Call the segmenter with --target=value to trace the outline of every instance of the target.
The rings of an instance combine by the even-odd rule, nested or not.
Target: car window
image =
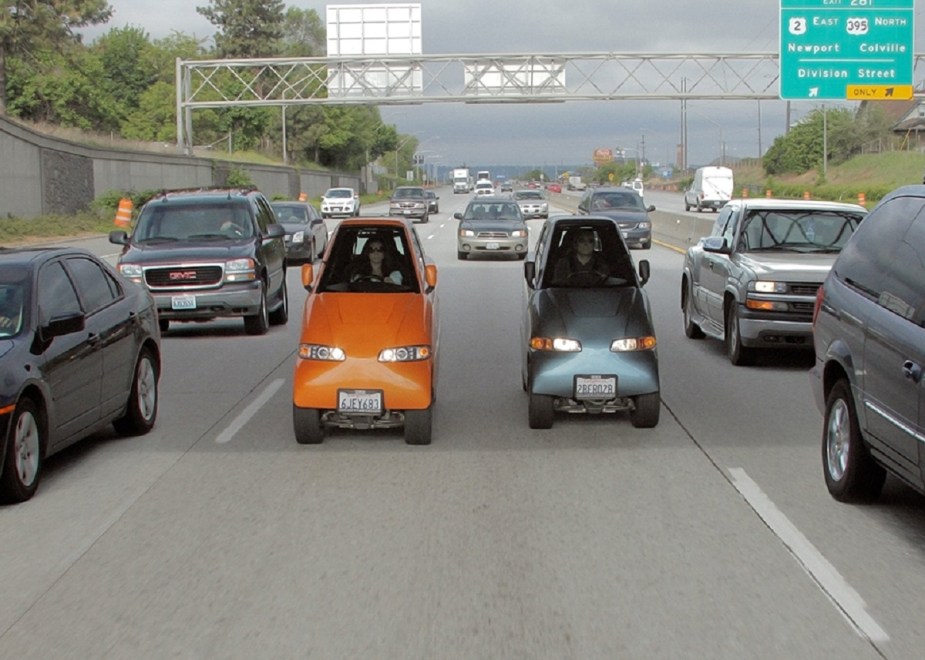
[[[885,272],[885,276],[878,300],[879,304],[902,317],[925,328],[925,210],[920,212],[896,248],[893,263],[903,265],[898,268],[894,266]]]
[[[77,294],[70,279],[65,272],[63,265],[57,261],[44,265],[39,274],[38,285],[38,298],[39,320],[40,326],[45,326],[54,318],[82,313]]]
[[[256,217],[258,226],[261,232],[266,233],[269,225],[277,221],[268,201],[262,195],[255,198],[257,209]],[[249,237],[253,235],[253,230],[248,230],[245,235]]]
[[[243,238],[253,238],[253,227],[246,201],[202,203],[186,203],[171,201],[167,203],[157,202],[146,206],[138,219],[133,235],[134,242],[153,242]]]
[[[623,286],[636,284],[633,262],[616,226],[611,223],[601,224],[571,224],[557,226],[551,234],[545,268],[542,277],[542,288],[554,287]],[[577,242],[590,238],[592,249],[593,271],[601,276],[593,279],[572,276],[580,249]]]
[[[89,315],[107,306],[119,298],[121,293],[114,279],[108,273],[104,272],[98,264],[88,258],[80,257],[71,257],[66,260],[66,265],[74,280],[84,307],[85,314]]]
[[[921,199],[914,197],[897,197],[885,201],[869,214],[856,232],[854,238],[846,245],[834,266],[837,275],[851,286],[877,300],[882,290],[885,273],[889,272],[895,262],[900,241],[916,217],[921,211]]]
[[[307,224],[309,220],[309,207],[304,205],[286,204],[272,204],[273,208],[280,223],[295,224]]]
[[[645,208],[640,197],[637,193],[630,191],[625,192],[621,191],[607,192],[594,193],[590,199],[590,211],[619,210],[633,210],[644,211]]]
[[[12,282],[10,283],[0,283],[0,337],[9,337],[14,336],[20,332],[23,322],[24,287],[22,283]]]
[[[329,198],[353,198],[353,193],[351,189],[330,189],[325,193],[324,197]]]
[[[726,207],[720,211],[711,232],[711,236],[721,236],[726,239],[727,244],[731,246],[733,241],[735,224],[734,217],[734,209],[731,207]]]
[[[424,197],[424,190],[417,188],[398,188],[394,191],[393,198],[398,199],[419,199]]]
[[[840,252],[859,225],[862,218],[860,214],[834,211],[793,209],[795,210],[756,210],[747,214],[739,238],[739,248],[750,251],[769,250],[790,250],[802,252],[812,252],[835,253]]]
[[[412,255],[405,230],[397,227],[351,227],[338,231],[333,241],[317,292],[352,292],[379,293],[420,292]],[[370,248],[375,247],[378,253],[380,245],[383,249],[382,269],[391,277],[374,279],[370,266]]]

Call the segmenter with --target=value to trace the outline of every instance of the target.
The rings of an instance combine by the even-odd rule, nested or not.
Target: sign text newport
[[[780,0],[780,98],[785,99],[910,99],[913,93],[913,38],[914,0]]]

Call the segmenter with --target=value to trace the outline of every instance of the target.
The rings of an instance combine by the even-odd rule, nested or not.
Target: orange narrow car
[[[319,270],[308,264],[302,266],[302,283],[310,293],[305,303],[293,388],[293,421],[296,440],[301,444],[320,444],[328,427],[358,429],[403,427],[406,443],[425,445],[431,442],[432,412],[435,397],[438,332],[437,313],[437,268],[424,254],[414,227],[404,218],[386,219],[358,218],[343,220],[336,229]]]

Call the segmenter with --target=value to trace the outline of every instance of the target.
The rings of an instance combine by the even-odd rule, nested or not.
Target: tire
[[[685,211],[688,212],[690,211],[690,205],[685,201],[684,207],[685,205]]]
[[[844,502],[872,502],[880,496],[886,477],[886,471],[874,461],[862,439],[850,386],[847,380],[843,379],[835,383],[826,401],[822,442],[822,460],[826,486],[834,499]]]
[[[549,429],[553,427],[554,416],[553,397],[545,395],[541,395],[530,393],[529,398],[528,416],[530,429]]]
[[[703,210],[700,202],[698,201],[696,208],[697,213],[702,213],[702,209]]]
[[[244,319],[245,330],[248,335],[263,335],[267,333],[269,326],[269,319],[267,307],[266,292],[266,286],[264,282],[260,283],[260,302],[258,312],[253,315],[245,316]]]
[[[427,445],[431,444],[432,434],[432,418],[433,404],[427,408],[422,410],[405,410],[404,437],[406,444],[411,445]]]
[[[467,260],[468,257],[468,253],[461,251],[457,251],[457,259],[460,260]]]
[[[268,315],[269,324],[274,325],[283,325],[287,323],[289,314],[288,295],[288,290],[285,273],[284,272],[281,288],[281,303],[278,308]]]
[[[113,421],[113,426],[120,435],[144,435],[152,429],[156,420],[159,400],[158,383],[159,375],[154,355],[150,349],[144,348],[141,352],[135,367],[133,379],[124,415]]]
[[[160,331],[164,333],[168,331],[170,324],[170,319],[158,319],[158,323]]]
[[[660,394],[657,392],[633,397],[634,408],[630,413],[630,420],[633,426],[637,428],[653,428],[658,425],[660,414]]]
[[[31,399],[23,398],[16,406],[10,424],[6,440],[3,472],[0,476],[0,497],[4,502],[16,503],[26,501],[34,495],[43,474],[43,431],[40,414],[36,405]]]
[[[323,442],[324,436],[324,428],[321,422],[321,415],[319,409],[303,408],[293,406],[293,425],[296,442],[300,444],[319,444]]]
[[[685,285],[682,290],[682,320],[684,332],[687,337],[693,339],[702,339],[705,335],[701,328],[693,320],[693,312],[692,293],[689,285]]]
[[[752,363],[754,356],[754,350],[742,345],[741,335],[739,329],[738,318],[735,307],[735,302],[729,305],[726,313],[725,332],[725,343],[727,356],[732,364],[736,366],[746,366]]]

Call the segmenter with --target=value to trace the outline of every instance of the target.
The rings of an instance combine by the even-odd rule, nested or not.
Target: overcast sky
[[[599,52],[667,53],[761,53],[778,51],[779,0],[537,0],[421,0],[423,55],[495,53],[576,53]],[[448,103],[382,108],[383,120],[396,125],[400,133],[417,135],[428,162],[451,166],[459,163],[529,165],[591,164],[593,150],[600,147],[644,150],[649,161],[674,163],[680,135],[681,110],[679,101],[595,101],[554,104],[472,105]],[[729,157],[754,157],[767,148],[786,128],[786,104],[782,101],[763,101],[759,112],[757,102],[688,101],[688,163],[695,166],[719,158],[723,143]],[[112,27],[141,26],[153,39],[179,32],[209,39],[215,28],[195,10],[207,0],[109,0],[115,14],[106,26],[85,32],[88,41]],[[915,52],[923,51],[924,8],[915,8]],[[791,102],[791,120],[820,106],[807,100]],[[286,5],[316,10],[324,21],[326,3],[292,0]],[[855,107],[852,103],[827,102],[827,106]],[[331,4],[380,4],[345,1]],[[822,6],[821,0],[809,0],[809,4]]]

